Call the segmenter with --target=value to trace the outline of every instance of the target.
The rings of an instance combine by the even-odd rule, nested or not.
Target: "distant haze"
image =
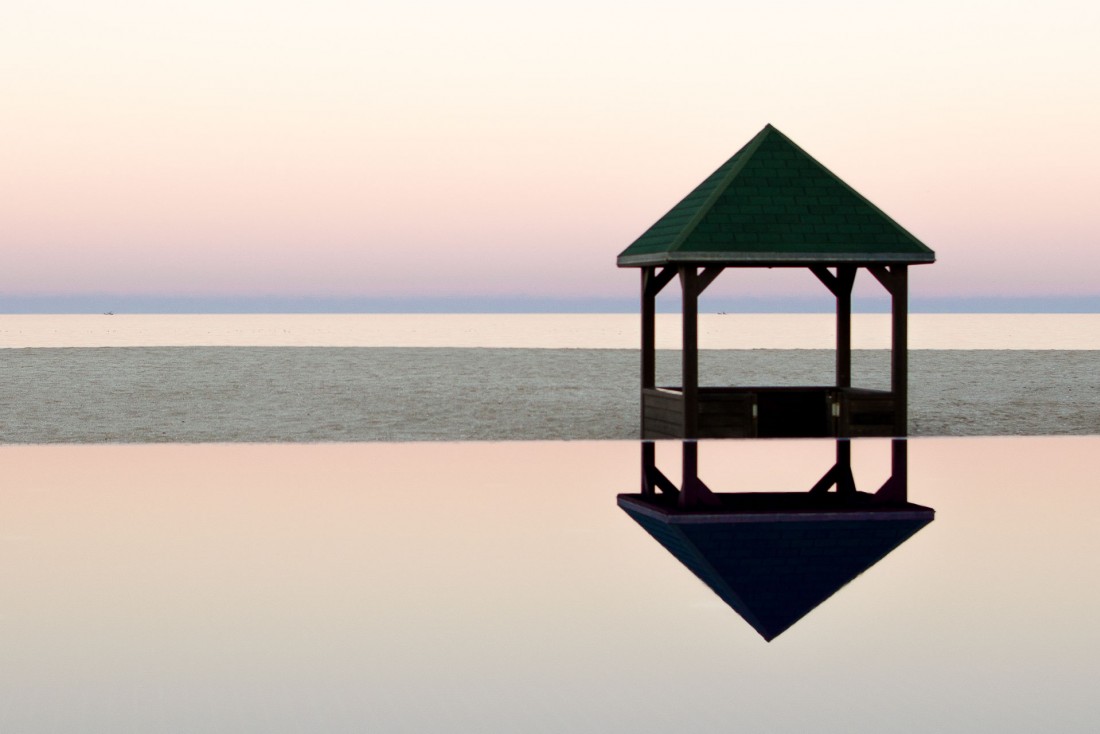
[[[0,311],[619,310],[633,308],[638,273],[614,268],[615,256],[769,121],[937,252],[938,263],[913,269],[914,306],[931,310],[1100,310],[1100,206],[1099,104],[1100,6],[1090,2],[728,3],[633,4],[567,1],[537,7],[506,2],[312,3],[248,0],[134,3],[42,0],[13,3],[0,26],[0,162]],[[803,271],[725,275],[707,292],[713,309],[817,310],[821,285]],[[855,293],[873,307],[882,291],[869,277]]]

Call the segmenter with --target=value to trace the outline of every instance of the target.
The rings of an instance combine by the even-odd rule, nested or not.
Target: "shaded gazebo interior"
[[[907,330],[909,265],[934,262],[935,254],[928,248],[769,124],[618,256],[619,267],[638,267],[641,272],[641,426],[643,438],[907,436]],[[836,300],[836,371],[834,384],[787,387],[763,386],[700,386],[698,372],[698,303],[701,293],[728,268],[808,268]],[[853,387],[851,363],[852,288],[860,269],[878,281],[890,296],[892,318],[890,390]],[[679,386],[656,385],[655,363],[655,298],[676,278],[682,293],[682,378]]]

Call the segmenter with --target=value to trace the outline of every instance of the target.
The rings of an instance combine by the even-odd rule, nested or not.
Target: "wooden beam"
[[[681,492],[655,465],[655,444],[651,441],[642,441],[642,494],[648,496],[655,495],[658,488],[664,493],[676,496]]]
[[[875,266],[868,266],[868,270],[883,286],[889,293],[893,294],[896,286],[895,283],[896,279],[894,275],[886,266],[877,265]]]
[[[669,266],[664,268],[657,274],[656,267],[651,267],[643,268],[643,271],[649,271],[650,276],[646,286],[646,292],[650,297],[655,298],[663,289],[677,274],[677,269],[673,267]]]
[[[851,293],[858,267],[849,265],[841,266],[837,265],[835,274],[823,266],[811,266],[810,270],[830,291],[836,297],[836,387],[841,388],[851,387]]]
[[[682,289],[682,370],[681,385],[683,397],[683,438],[693,439],[697,437],[698,431],[698,270],[693,266],[679,267],[679,273]]]
[[[827,471],[809,491],[810,494],[819,494],[827,492],[836,484],[837,467],[835,464]]]
[[[851,445],[849,439],[838,439],[836,445],[836,462],[809,491],[810,494],[820,494],[825,493],[835,486],[838,493],[845,494],[855,493],[856,489],[851,464]]]
[[[851,294],[857,274],[858,266],[846,266],[837,267],[837,279],[842,292]]]
[[[698,281],[698,286],[697,295],[701,295],[704,290],[723,272],[724,266],[707,266],[699,276]]]
[[[825,266],[811,266],[810,270],[834,295],[838,295],[838,279]]]
[[[662,493],[676,497],[680,494],[680,490],[656,467],[652,467],[649,471],[649,480],[652,486],[660,489]]]

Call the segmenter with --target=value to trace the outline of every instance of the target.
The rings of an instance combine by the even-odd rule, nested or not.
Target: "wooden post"
[[[655,386],[655,294],[651,285],[655,277],[656,269],[652,267],[643,267],[642,271],[641,296],[641,350],[642,354],[641,375],[641,388],[651,388]]]
[[[837,271],[836,310],[837,317],[836,340],[836,387],[841,388],[851,388],[851,335],[852,289],[856,273],[856,266],[838,266]]]
[[[824,266],[811,266],[810,270],[833,294],[836,299],[836,348],[835,352],[836,370],[836,388],[840,390],[851,387],[851,294],[858,267],[849,265],[837,265],[834,273]],[[838,433],[847,433],[846,429],[848,418],[847,414],[841,414],[837,429]],[[841,410],[845,412],[847,401],[841,400]]]
[[[891,294],[892,310],[891,377],[891,391],[894,404],[894,421],[893,432],[895,437],[905,437],[908,433],[908,386],[907,375],[908,357],[907,346],[908,286],[907,282],[908,264],[896,264],[888,268],[881,266],[869,266],[869,270]]]
[[[682,288],[682,383],[683,407],[683,437],[689,439],[697,438],[698,431],[698,278],[696,266],[682,266],[678,269]]]
[[[651,285],[655,279],[656,269],[652,267],[642,267],[641,272],[641,377],[640,404],[640,429],[642,438],[646,438],[645,389],[655,387],[655,300],[656,296]]]
[[[642,437],[646,436],[645,397],[645,389],[655,387],[655,300],[657,295],[671,280],[676,274],[676,268],[666,267],[659,272],[653,267],[643,267],[641,271],[641,313],[642,317],[641,332],[641,407],[640,412]]]
[[[894,437],[904,437],[908,435],[907,409],[908,395],[907,368],[908,364],[907,341],[907,264],[891,265],[892,325],[891,383],[894,403]]]

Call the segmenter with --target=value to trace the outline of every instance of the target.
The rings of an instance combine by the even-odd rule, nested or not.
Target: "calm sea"
[[[0,348],[59,347],[250,346],[522,348],[559,349],[635,349],[639,341],[639,317],[635,314],[329,314],[313,315],[261,314],[257,315],[0,315]],[[1100,314],[913,314],[910,318],[910,349],[940,350],[1100,350]],[[828,349],[834,345],[834,316],[825,314],[705,314],[700,316],[700,344],[703,349]],[[891,344],[888,314],[856,314],[853,325],[854,349],[886,349]],[[673,314],[658,315],[658,348],[674,349],[679,347],[679,315]]]

